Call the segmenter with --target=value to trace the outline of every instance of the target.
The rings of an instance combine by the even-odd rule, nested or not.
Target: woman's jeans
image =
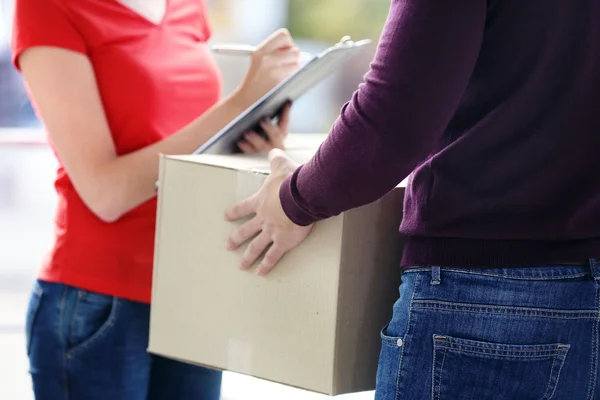
[[[114,297],[97,294],[64,285],[37,281],[30,302],[26,323],[27,347],[35,397],[39,400],[155,400],[219,400],[222,373],[151,355],[147,352],[150,306]]]
[[[510,269],[476,269],[422,268],[405,272],[391,322],[382,332],[383,343],[377,379],[376,400],[519,400],[566,399],[571,400],[600,399],[599,377],[600,295],[600,266],[592,259],[589,266],[550,266]]]

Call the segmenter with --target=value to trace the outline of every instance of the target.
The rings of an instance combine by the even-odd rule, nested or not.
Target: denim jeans
[[[600,268],[592,259],[589,266],[548,266],[508,269],[455,269],[434,267],[409,270],[403,274],[399,300],[395,304],[392,320],[382,332],[382,348],[377,379],[376,400],[485,400],[600,399],[598,384],[600,281]]]
[[[150,306],[114,297],[102,295],[64,285],[38,281],[35,285],[30,301],[26,322],[27,351],[29,358],[35,398],[39,400],[97,400],[163,400],[219,400],[222,373],[200,367],[189,365],[152,355],[147,352]]]

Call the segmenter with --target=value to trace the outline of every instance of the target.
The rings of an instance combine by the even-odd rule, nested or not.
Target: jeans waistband
[[[434,266],[430,267],[415,267],[405,269],[403,273],[407,274],[419,272],[427,272],[431,273],[431,284],[439,284],[442,272],[451,272],[495,277],[511,279],[530,280],[538,280],[569,279],[585,277],[587,276],[597,281],[600,281],[600,264],[595,259],[591,259],[585,263],[566,263],[521,267],[499,268],[467,268],[445,267]]]

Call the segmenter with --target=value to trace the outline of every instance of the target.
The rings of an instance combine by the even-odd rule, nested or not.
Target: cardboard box
[[[160,165],[160,184],[149,352],[188,362],[244,374],[324,394],[335,395],[374,389],[377,361],[380,348],[380,330],[389,319],[400,281],[399,266],[403,240],[397,231],[400,223],[404,190],[398,187],[381,200],[317,224],[309,237],[300,247],[286,255],[278,267],[266,278],[237,269],[241,251],[230,253],[225,250],[226,239],[236,227],[223,219],[224,211],[236,201],[255,193],[268,174],[268,163],[263,156],[163,156]],[[302,163],[310,158],[324,136],[293,136],[288,153],[297,161]]]

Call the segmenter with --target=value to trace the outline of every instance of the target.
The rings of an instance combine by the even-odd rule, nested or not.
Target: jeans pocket
[[[68,353],[74,353],[88,348],[107,334],[116,321],[117,297],[108,296],[74,288],[70,295],[70,302],[73,302],[72,306],[66,339],[67,349]]]
[[[433,335],[434,351],[432,385],[433,400],[454,399],[469,400],[493,398],[497,400],[528,399],[552,399],[558,383],[562,367],[570,347],[564,344],[523,345],[501,344],[469,340],[442,335]]]
[[[398,395],[400,374],[402,354],[404,346],[404,337],[388,336],[386,327],[381,332],[381,337],[382,343],[376,380],[376,400],[380,400],[396,399]]]
[[[410,273],[402,276],[403,281],[400,287],[400,296],[394,305],[393,310],[393,315],[389,323],[381,332],[381,339],[382,343],[376,379],[376,387],[375,400],[387,400],[399,398],[401,379],[400,379],[405,349],[408,341],[410,341],[409,328],[411,316],[411,300],[418,286],[419,274]]]
[[[33,331],[34,326],[36,317],[38,313],[40,307],[43,294],[43,290],[39,282],[36,282],[32,291],[26,315],[25,329],[26,339],[26,347],[27,355],[29,356],[31,352],[31,347]]]

